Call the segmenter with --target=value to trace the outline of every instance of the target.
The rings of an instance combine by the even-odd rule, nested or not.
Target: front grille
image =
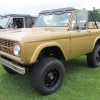
[[[10,48],[13,47],[14,42],[8,40],[0,39],[0,51],[13,55],[13,51],[10,51]]]

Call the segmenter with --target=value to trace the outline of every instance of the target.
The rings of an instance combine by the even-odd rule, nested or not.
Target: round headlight
[[[15,56],[20,56],[20,46],[16,44],[13,46],[13,52]]]

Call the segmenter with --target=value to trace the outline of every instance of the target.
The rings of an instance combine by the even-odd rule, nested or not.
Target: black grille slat
[[[8,46],[9,47],[13,46],[13,42],[11,41],[5,40],[1,40],[0,38],[0,45]]]
[[[13,47],[14,42],[8,40],[0,39],[0,51],[13,55],[13,53],[14,52],[10,51],[9,47]]]

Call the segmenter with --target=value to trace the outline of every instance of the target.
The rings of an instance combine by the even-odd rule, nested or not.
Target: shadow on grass
[[[63,63],[65,67],[67,73],[69,73],[81,71],[84,69],[89,69],[90,68],[87,64],[86,56],[82,56],[80,57],[79,57],[75,59],[68,61],[63,61]]]
[[[17,75],[11,75],[5,72],[6,73],[2,74],[2,76],[0,78],[2,78],[2,82],[0,83],[1,85],[2,92],[5,92],[6,94],[6,91],[9,91],[10,96],[13,94],[14,95],[18,97],[18,96],[22,96],[22,97],[26,98],[30,97],[29,98],[33,97],[32,98],[35,96],[37,97],[40,95],[36,92],[35,92],[30,83],[30,73],[28,72],[27,71],[25,75],[15,74]]]

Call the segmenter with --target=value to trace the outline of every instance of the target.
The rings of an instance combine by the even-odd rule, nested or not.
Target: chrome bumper
[[[0,63],[13,70],[20,74],[25,74],[25,68],[22,67],[16,64],[5,59],[1,57],[0,58]]]

